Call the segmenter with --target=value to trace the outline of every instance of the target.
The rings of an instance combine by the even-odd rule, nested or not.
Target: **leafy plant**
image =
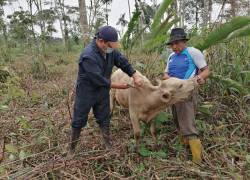
[[[139,18],[141,14],[141,13],[137,7],[135,10],[135,12],[133,12],[133,15],[131,20],[128,24],[128,28],[123,37],[121,42],[122,42],[123,47],[124,49],[128,49],[130,44],[133,40],[132,39],[132,35],[136,32],[136,28],[138,24]]]
[[[245,35],[249,35],[249,32],[247,32],[248,28],[242,30],[241,28],[245,28],[244,27],[249,25],[250,23],[250,18],[245,16],[241,16],[243,17],[236,17],[232,19],[232,20],[221,25],[206,36],[204,37],[198,37],[199,41],[197,41],[197,37],[195,38],[193,39],[195,40],[190,39],[190,43],[195,47],[203,51],[204,50],[228,38],[229,39],[233,37],[235,38],[236,37]],[[241,29],[240,33],[235,33],[234,36],[230,36],[234,31],[238,30]]]

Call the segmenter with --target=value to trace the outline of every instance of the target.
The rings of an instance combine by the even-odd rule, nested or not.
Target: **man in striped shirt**
[[[201,51],[193,47],[187,47],[186,43],[188,40],[185,33],[184,29],[180,28],[172,29],[169,42],[167,44],[172,48],[173,52],[168,58],[166,63],[166,67],[163,78],[167,79],[171,77],[175,77],[181,79],[185,79],[196,78],[199,85],[204,84],[206,80],[210,73],[209,69],[204,56]],[[194,91],[190,98],[182,102],[177,103],[173,105],[172,110],[173,116],[179,130],[180,135],[182,143],[189,145],[191,150],[194,162],[199,163],[201,162],[201,153],[202,147],[201,142],[198,136],[198,132],[195,125],[195,116],[197,100],[197,93],[198,92]]]

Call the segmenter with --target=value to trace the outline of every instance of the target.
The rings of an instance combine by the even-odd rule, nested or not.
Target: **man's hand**
[[[129,85],[128,84],[124,84],[120,83],[122,84],[118,83],[120,84],[116,83],[112,83],[111,86],[111,88],[116,89],[128,89],[129,87]]]
[[[194,77],[197,82],[199,85],[203,85],[205,82],[204,78],[202,76],[198,75]]]
[[[137,72],[135,73],[134,73],[132,77],[134,81],[135,87],[139,87],[143,84],[143,80]]]
[[[163,74],[162,80],[166,80],[170,78],[170,77],[165,71]]]
[[[206,79],[207,79],[210,74],[210,71],[207,65],[206,68],[205,66],[202,70],[201,68],[201,73],[198,74],[200,75],[195,76],[196,79],[198,84],[201,85],[203,85],[204,84]]]

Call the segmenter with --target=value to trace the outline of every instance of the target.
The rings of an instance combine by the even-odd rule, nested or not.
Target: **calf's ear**
[[[180,90],[183,86],[183,84],[180,84],[178,87]]]

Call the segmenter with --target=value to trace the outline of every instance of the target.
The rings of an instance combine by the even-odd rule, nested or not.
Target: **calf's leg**
[[[150,127],[150,131],[155,145],[157,145],[157,136],[155,126],[155,122],[151,121]]]
[[[113,89],[111,90],[110,91],[110,109],[111,115],[113,112],[115,100],[115,90]]]
[[[133,132],[134,130],[134,135],[136,142],[136,149],[138,150],[140,143],[140,125],[138,117],[136,113],[130,108],[129,110],[131,122],[132,122]]]

